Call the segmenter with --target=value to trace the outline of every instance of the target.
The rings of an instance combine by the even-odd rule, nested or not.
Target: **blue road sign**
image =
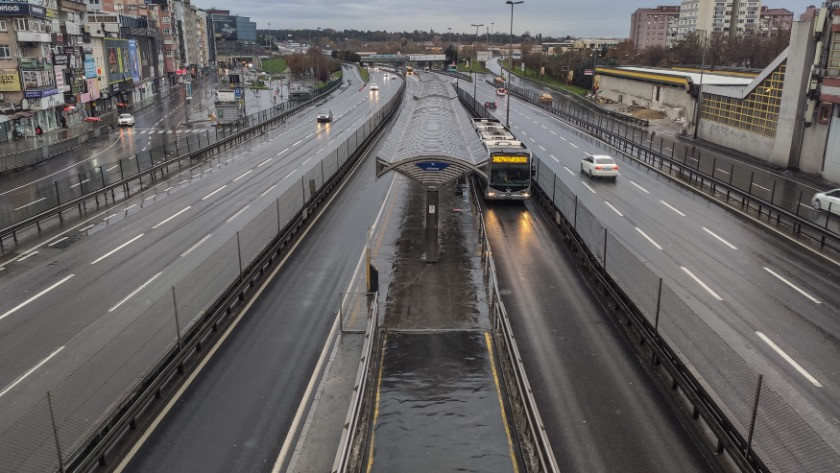
[[[235,97],[237,99],[242,98],[242,88],[240,87],[238,87],[234,89]]]
[[[415,164],[420,168],[425,171],[441,171],[445,169],[449,166],[449,163],[435,162],[419,162]]]

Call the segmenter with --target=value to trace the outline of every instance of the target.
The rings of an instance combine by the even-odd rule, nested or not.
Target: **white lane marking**
[[[185,257],[212,236],[212,234],[208,234],[181,254],[180,257]]]
[[[236,182],[249,174],[253,172],[253,170],[250,170],[246,172],[234,179],[233,180],[232,182]]]
[[[542,151],[546,151],[546,147],[545,149],[542,145],[538,145],[538,146]]]
[[[559,163],[559,159],[554,156],[555,155],[550,155],[551,158],[555,160],[555,161]]]
[[[140,238],[145,234],[142,233],[137,236],[119,246],[98,258],[89,264],[93,265],[112,255]]]
[[[813,210],[813,209],[814,208],[809,205],[805,203],[800,203],[800,206],[803,206],[809,208]]]
[[[107,221],[106,222],[112,218],[116,217],[117,215],[118,214],[113,214],[108,216],[104,218],[103,217],[103,221]]]
[[[262,197],[269,193],[272,190],[276,187],[276,183],[275,185],[273,185],[261,194],[260,193],[260,197]]]
[[[608,201],[604,201],[606,205],[618,215],[618,216],[623,217],[623,214],[615,207],[609,202]]]
[[[730,174],[730,172],[719,168],[716,168],[716,171],[726,174]]]
[[[821,304],[821,302],[800,288],[795,285],[791,282],[774,271],[767,267],[763,267],[766,271],[774,276],[816,304]]]
[[[307,137],[307,139],[312,137],[313,135],[314,137],[314,133],[311,133],[305,136],[306,139]]]
[[[288,151],[289,148],[285,148],[285,149],[277,153],[276,156],[279,156],[287,151]]]
[[[306,159],[301,165],[304,165],[308,163],[312,158],[313,157],[310,157]]]
[[[42,360],[24,373],[17,378],[5,388],[0,393],[0,397],[6,394],[18,384],[43,365],[58,353],[66,347],[62,346],[55,350]]]
[[[282,179],[284,180],[288,178],[297,171],[295,170],[294,170],[290,172]]]
[[[660,204],[661,203],[679,215],[683,217],[684,217],[687,215],[682,212],[669,204],[663,200],[660,200]]]
[[[535,144],[536,142],[532,137],[528,137],[530,141],[534,142]]]
[[[566,138],[561,136],[560,138],[564,141],[568,141]]]
[[[34,201],[24,205],[14,209],[12,210],[17,211],[30,206],[38,203],[42,201],[46,200],[46,196],[41,198]]]
[[[697,283],[703,288],[718,301],[723,301],[723,298],[721,297],[705,283],[701,280],[688,269],[681,265],[681,269]]]
[[[779,347],[768,337],[760,331],[755,331],[756,335],[766,343],[778,354],[814,385],[817,387],[822,387],[821,383],[820,383],[785,352]]]
[[[22,256],[14,261],[21,262],[29,258],[30,257],[35,255],[38,254],[38,251],[33,251]]]
[[[758,184],[754,183],[753,182],[753,186],[758,187],[765,190],[766,191],[771,191],[771,189],[769,189]]]
[[[525,117],[526,118],[530,120],[532,119],[530,116],[524,115]]]
[[[115,165],[105,170],[106,172],[110,172],[110,171],[115,169],[119,167],[119,165]]]
[[[191,206],[188,206],[174,214],[162,221],[152,227],[152,229],[156,229],[174,219],[183,213],[191,209]]]
[[[223,185],[218,189],[212,192],[201,199],[203,201],[211,197],[222,190],[227,187],[227,185]]]
[[[76,274],[70,274],[47,288],[11,309],[6,312],[0,316],[0,321],[32,302],[36,300],[45,294],[54,289],[68,280],[72,278]]]
[[[638,184],[631,180],[630,183],[639,189],[648,194],[650,193],[650,192]]]
[[[299,140],[292,145],[292,146],[296,146],[302,142],[302,140]]]
[[[663,249],[661,245],[660,245],[642,230],[638,227],[635,227],[638,233],[639,233],[655,247],[659,250]]]
[[[168,193],[168,191],[169,191],[174,187],[169,187],[165,189],[161,192],[165,192]]]
[[[60,243],[68,239],[70,237],[65,236],[61,238],[46,245],[51,247]]]
[[[564,167],[564,168],[569,174],[574,176],[575,174],[571,169],[565,166]]]
[[[718,235],[707,228],[706,227],[702,227],[703,230],[721,242],[729,247],[734,250],[737,250],[737,247],[736,247]]]
[[[115,310],[147,286],[162,274],[162,272],[158,272],[148,280],[140,286],[126,296],[116,304],[107,310],[109,313]]]
[[[550,130],[548,131],[554,135],[556,135],[556,132],[552,131],[554,130]]]
[[[577,149],[578,149],[578,146],[573,143],[569,143],[569,145]]]
[[[123,210],[126,211],[130,210],[132,208],[137,206],[137,204],[133,204],[129,206],[124,208]]]
[[[268,158],[257,166],[257,168],[261,167],[266,164],[273,160],[273,158]]]
[[[96,226],[92,224],[78,230],[80,233],[85,232],[90,229]]]
[[[527,132],[523,131],[522,134],[524,136],[528,136]]]
[[[230,223],[233,220],[248,208],[249,208],[250,205],[247,205],[241,209],[228,219],[227,218],[226,223]]]
[[[583,181],[580,181],[582,185],[592,192],[593,193],[597,193],[590,185]]]

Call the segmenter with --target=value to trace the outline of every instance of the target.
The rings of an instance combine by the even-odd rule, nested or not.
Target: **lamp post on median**
[[[509,130],[510,104],[510,94],[509,89],[510,85],[510,76],[512,72],[513,65],[512,60],[512,40],[513,18],[513,13],[514,5],[520,4],[524,3],[524,0],[520,0],[516,1],[512,0],[508,0],[505,2],[511,6],[510,29],[509,57],[509,64],[510,68],[508,72],[507,79],[507,88],[508,90],[506,99],[507,103],[506,110],[506,126]]]
[[[694,124],[693,137],[696,141],[698,137],[700,119],[703,93],[703,80],[705,64],[705,58],[707,42],[706,37],[706,30],[695,30],[699,33],[702,34],[703,44],[701,64],[701,68],[699,86],[697,101],[695,105],[695,111]]]
[[[473,110],[477,109],[476,108],[477,100],[477,87],[476,76],[474,68],[474,64],[471,58],[471,63],[470,67],[473,74],[474,91],[473,98],[474,103]],[[473,46],[473,50],[476,63],[477,61],[477,40],[479,28],[480,27],[484,26],[484,24],[472,24],[470,25],[476,27],[476,33]]]

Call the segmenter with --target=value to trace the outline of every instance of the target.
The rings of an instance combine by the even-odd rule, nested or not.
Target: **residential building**
[[[633,43],[636,51],[640,51],[650,47],[666,47],[669,43],[669,26],[674,19],[678,19],[680,15],[680,6],[659,6],[655,8],[639,8],[632,14],[631,19],[630,39]]]
[[[763,34],[770,36],[777,36],[783,33],[790,31],[793,21],[794,16],[792,12],[784,8],[769,8],[762,5],[760,16],[760,29]]]
[[[698,30],[713,33],[743,34],[752,31],[760,31],[761,0],[681,0],[679,19],[676,26],[676,33],[673,39],[677,41]]]

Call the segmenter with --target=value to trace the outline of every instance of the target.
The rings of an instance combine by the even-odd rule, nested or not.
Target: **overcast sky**
[[[360,1],[338,0],[277,1],[267,0],[192,0],[200,9],[213,7],[230,10],[234,14],[251,17],[259,29],[267,29],[269,21],[272,28],[320,28],[400,31],[425,30],[433,29],[437,32],[457,31],[474,33],[475,29],[471,24],[492,25],[493,31],[510,31],[510,7],[502,0],[370,0]],[[538,33],[554,36],[572,35],[578,37],[629,37],[630,16],[637,8],[679,4],[679,0],[663,1],[635,0],[528,0],[514,9],[514,32],[518,34],[527,31],[534,35]],[[794,12],[796,18],[811,4],[821,4],[821,0],[772,0],[762,4],[772,8],[786,8]]]

